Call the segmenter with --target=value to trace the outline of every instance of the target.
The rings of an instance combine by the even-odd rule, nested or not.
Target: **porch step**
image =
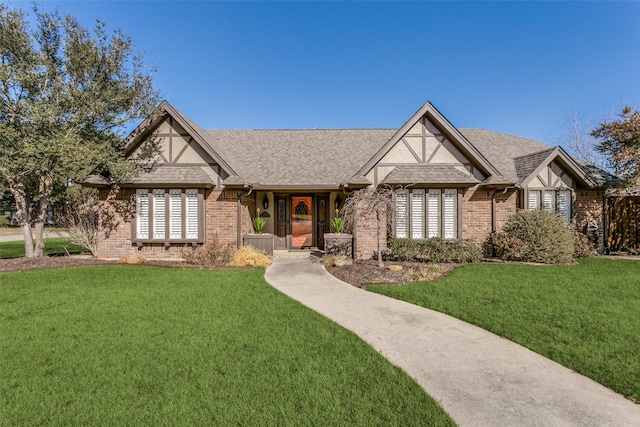
[[[316,248],[310,248],[312,249],[296,250],[290,250],[284,249],[278,250],[274,250],[273,253],[274,258],[298,258],[302,257],[303,258],[312,256],[320,258],[324,255],[324,252]]]

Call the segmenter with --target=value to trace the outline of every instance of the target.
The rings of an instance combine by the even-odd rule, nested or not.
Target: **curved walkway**
[[[279,290],[357,334],[390,361],[408,372],[450,415],[461,426],[595,426],[640,426],[640,406],[585,377],[516,344],[477,327],[437,312],[356,288],[331,276],[321,264],[306,257],[276,257],[272,266],[267,269],[265,279]]]

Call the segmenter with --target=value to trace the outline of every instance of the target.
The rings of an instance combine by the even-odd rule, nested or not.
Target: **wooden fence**
[[[640,196],[627,196],[625,197],[607,197],[607,204],[608,228],[608,241],[609,249],[613,252],[640,252]]]

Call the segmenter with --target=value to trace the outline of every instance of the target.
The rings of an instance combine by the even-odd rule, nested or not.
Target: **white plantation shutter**
[[[429,238],[441,236],[440,227],[440,217],[441,211],[440,207],[441,197],[441,191],[438,189],[430,189],[428,196],[428,236]]]
[[[540,193],[542,193],[538,190],[529,190],[528,201],[528,209],[531,210],[536,210],[540,209]]]
[[[139,239],[149,239],[149,199],[148,190],[144,189],[137,189],[136,192],[136,237]]]
[[[454,189],[448,189],[444,191],[444,238],[451,239],[458,237],[456,231],[457,215],[456,203],[457,201],[457,191]]]
[[[565,222],[569,224],[571,217],[571,194],[572,194],[570,190],[560,190],[558,193],[558,213],[565,218]]]
[[[165,199],[165,191],[161,189],[153,190],[153,239],[165,239],[165,218],[166,214],[165,209],[166,204]]]
[[[170,237],[170,239],[182,239],[182,191],[178,189],[171,189],[169,192]]]
[[[185,196],[186,202],[185,206],[186,216],[186,239],[197,239],[199,235],[198,206],[198,190],[194,189],[189,189],[185,191]]]
[[[412,190],[411,221],[412,238],[424,238],[424,208],[425,190]]]
[[[556,208],[555,207],[555,191],[553,190],[544,190],[543,210],[553,212],[555,212]]]
[[[400,190],[396,192],[396,237],[401,238],[408,238],[408,190]]]

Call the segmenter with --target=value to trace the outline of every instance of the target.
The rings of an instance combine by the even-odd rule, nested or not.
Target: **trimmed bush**
[[[234,253],[228,266],[237,267],[262,267],[266,268],[272,264],[272,258],[261,251],[249,245],[242,247]]]
[[[575,252],[574,243],[575,239],[572,230],[566,226],[563,218],[555,213],[533,210],[521,210],[508,217],[502,232],[496,233],[493,237],[493,243],[495,247],[497,256],[505,260],[542,263],[549,264],[565,264],[571,262]]]
[[[405,238],[389,238],[388,244],[388,248],[385,254],[385,259],[393,261],[413,261],[443,263],[455,263],[478,262],[483,258],[482,248],[480,248],[474,240],[466,239],[445,240],[440,238],[435,238],[416,240]]]

